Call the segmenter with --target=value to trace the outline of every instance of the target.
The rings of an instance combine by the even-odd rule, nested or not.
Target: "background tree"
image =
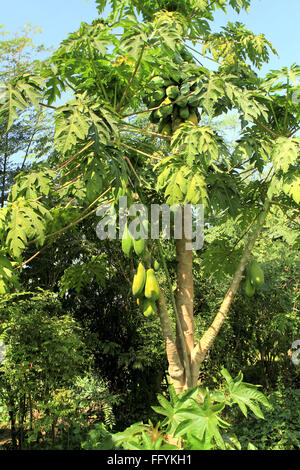
[[[49,139],[49,130],[51,134],[51,120],[49,112],[45,112],[45,107],[38,110],[28,109],[19,109],[15,116],[15,122],[9,123],[10,104],[2,115],[0,126],[0,178],[1,184],[0,203],[2,208],[6,202],[9,189],[13,183],[14,177],[21,171],[27,168],[32,156],[39,160],[42,156],[46,157],[51,148],[51,142]],[[37,57],[42,55],[45,51],[43,46],[36,47],[33,42],[33,35],[40,32],[38,28],[34,28],[30,25],[26,25],[20,36],[18,33],[13,37],[1,30],[1,34],[4,38],[0,43],[1,58],[0,79],[0,103],[5,102],[6,96],[6,87],[13,87],[19,78],[25,74],[36,73],[40,65],[40,62]],[[18,104],[22,105],[22,97]],[[21,98],[16,96],[16,99]]]

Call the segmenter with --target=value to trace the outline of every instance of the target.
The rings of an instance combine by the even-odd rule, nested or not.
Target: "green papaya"
[[[192,95],[188,97],[188,104],[189,106],[197,108],[199,105],[199,98],[197,96],[193,95]]]
[[[125,255],[129,258],[130,258],[132,252],[133,246],[133,240],[132,238],[129,230],[127,225],[126,223],[124,230],[122,238],[122,249]]]
[[[163,87],[164,85],[164,78],[159,76],[154,76],[156,77],[153,77],[149,84],[149,86],[151,89],[156,90]]]
[[[172,114],[173,108],[172,102],[171,102],[170,98],[167,97],[161,104],[162,106],[158,111],[162,118],[164,118]]]
[[[140,296],[142,293],[145,285],[146,279],[146,272],[144,267],[142,263],[139,263],[138,267],[137,272],[134,276],[133,282],[132,285],[132,292],[134,296]]]
[[[189,109],[188,107],[185,107],[180,109],[179,114],[181,118],[186,120],[187,119],[188,119],[190,114]]]
[[[153,266],[154,270],[157,271],[159,270],[160,266],[159,262],[156,260],[155,259]]]
[[[180,107],[180,108],[184,108],[186,107],[188,103],[188,99],[181,95],[178,98],[178,102],[177,100],[176,105]]]
[[[154,301],[153,301],[149,299],[145,299],[143,303],[143,313],[145,316],[149,316],[154,315],[157,313],[157,309]]]
[[[245,292],[248,297],[252,297],[254,295],[256,288],[255,290],[255,286],[253,286],[249,278],[247,276],[244,287]]]
[[[171,85],[166,88],[166,95],[171,99],[175,99],[179,94],[179,90],[178,86],[174,85]]]
[[[151,123],[156,124],[158,124],[160,120],[160,118],[157,114],[155,109],[154,111],[152,111],[149,118]]]
[[[140,238],[138,239],[134,239],[133,242],[133,247],[136,254],[141,257],[144,255],[146,248],[146,243],[144,238]]]
[[[150,300],[155,301],[159,298],[160,294],[160,288],[154,273],[154,271],[152,268],[147,270],[145,286],[145,297],[148,299],[152,299]]]
[[[165,89],[161,88],[158,89],[154,91],[152,96],[153,100],[156,100],[154,101],[158,102],[162,101],[165,97]]]
[[[249,267],[249,275],[251,283],[256,287],[260,287],[263,285],[264,281],[264,273],[258,262],[255,260],[253,261],[252,261]]]

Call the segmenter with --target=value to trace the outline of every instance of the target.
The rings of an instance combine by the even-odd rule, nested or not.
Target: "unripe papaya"
[[[143,303],[143,313],[145,316],[149,316],[154,315],[157,313],[157,309],[154,301],[153,301],[149,299],[145,299]]]
[[[181,94],[180,97],[179,96],[177,103],[176,101],[177,106],[182,107],[180,108],[184,108],[186,107],[188,103],[188,99],[183,97]]]
[[[157,114],[156,110],[152,111],[149,118],[151,123],[155,124],[159,123],[160,119],[160,118]]]
[[[155,90],[152,95],[154,100],[157,101],[162,101],[165,97],[165,89],[160,88],[156,90]]]
[[[249,267],[249,274],[250,280],[253,285],[257,287],[261,287],[264,282],[264,272],[256,260],[252,261]]]
[[[190,114],[189,109],[188,107],[183,107],[185,108],[181,108],[179,112],[180,117],[185,120],[188,119]]]
[[[171,85],[166,88],[166,94],[169,98],[174,99],[179,95],[179,91],[178,87],[179,86]]]
[[[136,254],[141,257],[144,255],[146,248],[146,243],[144,238],[140,238],[138,239],[134,239],[133,242],[133,247]]]
[[[171,102],[170,98],[167,97],[161,104],[164,107],[161,107],[158,111],[160,112],[157,114],[161,115],[162,118],[164,118],[172,114],[173,108],[172,102]]]
[[[254,295],[255,291],[255,287],[251,282],[249,278],[247,276],[244,287],[246,295],[249,297],[252,297]]]
[[[155,90],[160,88],[164,86],[164,78],[159,76],[154,76],[156,77],[153,77],[149,84],[149,88],[150,87]]]
[[[146,277],[146,272],[144,267],[142,263],[139,263],[138,267],[137,272],[134,276],[133,282],[132,285],[132,292],[134,296],[140,296],[142,293],[145,285]]]
[[[157,271],[159,270],[160,266],[159,262],[156,260],[155,259],[153,266],[154,270]]]
[[[160,294],[160,290],[159,285],[155,276],[154,271],[153,269],[148,269],[147,271],[145,287],[145,297],[148,299],[152,299],[150,300],[155,301],[159,298]]]
[[[122,238],[122,249],[124,253],[128,258],[131,256],[133,245],[133,240],[132,238],[129,230],[127,225],[126,223]]]

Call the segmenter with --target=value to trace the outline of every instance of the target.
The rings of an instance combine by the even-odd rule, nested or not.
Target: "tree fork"
[[[205,358],[207,353],[212,345],[224,322],[234,298],[237,292],[250,256],[253,249],[264,224],[270,208],[270,201],[266,200],[263,210],[259,217],[257,225],[250,237],[230,286],[218,311],[212,323],[195,347],[192,353],[192,377],[193,385],[197,384],[200,367]]]
[[[181,393],[184,389],[186,379],[185,378],[185,371],[182,363],[179,357],[175,340],[173,333],[172,325],[169,317],[164,294],[161,289],[160,296],[158,300],[158,313],[160,318],[162,330],[165,341],[165,345],[168,362],[169,366],[168,371],[171,381],[177,394]]]

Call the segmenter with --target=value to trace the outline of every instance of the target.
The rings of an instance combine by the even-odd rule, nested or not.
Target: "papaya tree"
[[[197,385],[200,369],[226,318],[241,283],[246,283],[245,293],[249,295],[263,283],[263,274],[252,254],[273,205],[287,207],[299,215],[300,192],[298,120],[300,111],[297,90],[300,69],[297,65],[272,72],[263,79],[256,72],[275,50],[263,34],[255,35],[240,23],[230,23],[217,33],[211,31],[214,10],[249,10],[250,0],[147,1],[112,0],[107,18],[100,17],[90,24],[82,23],[77,31],[69,35],[49,59],[41,65],[39,73],[24,73],[3,88],[0,116],[8,115],[7,130],[12,125],[17,110],[30,105],[54,108],[55,130],[52,157],[33,171],[20,173],[11,189],[7,204],[0,212],[0,293],[4,295],[17,288],[18,272],[32,260],[26,258],[26,247],[36,246],[35,257],[65,231],[106,208],[115,222],[104,236],[118,240],[132,265],[132,292],[144,314],[159,316],[169,367],[169,378],[177,393]],[[220,270],[228,279],[228,290],[210,325],[200,335],[194,324],[194,257],[191,230],[183,230],[181,235],[175,234],[178,225],[192,227],[197,224],[195,207],[204,207],[205,223],[217,226],[226,222],[242,234],[230,253],[224,238],[197,253],[197,259],[211,275]],[[159,221],[154,237],[147,224],[140,224],[140,237],[133,237],[127,224],[113,218],[126,196],[129,209],[136,204],[149,211],[154,205],[178,208],[171,215],[171,240],[165,241],[163,226]],[[233,112],[238,114],[240,125],[239,137],[232,145],[218,130],[216,122]],[[64,104],[56,107],[55,100],[65,91],[73,96]],[[173,272],[165,250],[166,242],[173,247]],[[106,1],[96,0],[100,16],[104,10]],[[100,257],[92,260],[92,264],[105,263]]]

